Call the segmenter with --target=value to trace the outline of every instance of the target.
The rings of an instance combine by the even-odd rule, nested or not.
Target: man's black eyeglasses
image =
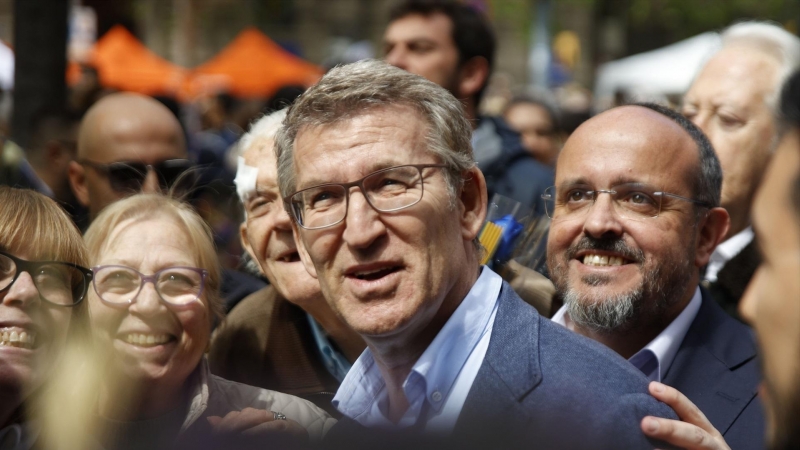
[[[151,165],[139,162],[120,161],[106,164],[82,158],[78,163],[91,167],[107,176],[112,188],[118,192],[137,192],[141,190],[149,171],[153,171],[157,174],[160,186],[165,189],[171,187],[177,182],[180,184],[175,188],[182,191],[190,189],[196,183],[196,177],[190,170],[193,164],[187,159],[170,159]]]
[[[21,273],[26,272],[30,275],[41,299],[54,305],[70,307],[78,304],[84,299],[92,278],[92,272],[88,269],[72,263],[57,261],[26,261],[5,252],[0,251],[0,292],[10,289]]]

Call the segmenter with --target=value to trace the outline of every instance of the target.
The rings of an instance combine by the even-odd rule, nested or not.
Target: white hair
[[[263,116],[252,123],[248,132],[242,135],[237,146],[237,156],[242,156],[247,149],[251,146],[256,139],[274,139],[276,134],[280,127],[282,122],[286,115],[287,107]]]
[[[722,49],[732,46],[747,46],[755,48],[775,58],[781,65],[773,92],[765,99],[774,112],[778,113],[778,99],[782,86],[789,76],[800,68],[800,38],[785,30],[777,23],[762,21],[745,21],[731,25],[721,33]]]

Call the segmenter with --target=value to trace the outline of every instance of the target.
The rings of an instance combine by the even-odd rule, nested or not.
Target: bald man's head
[[[89,109],[81,123],[78,139],[78,161],[70,166],[70,183],[79,201],[89,208],[91,217],[95,217],[105,206],[138,190],[157,191],[164,182],[153,171],[141,172],[145,164],[158,168],[165,167],[163,175],[168,171],[178,173],[188,167],[185,138],[179,121],[165,106],[150,97],[129,93],[117,93],[105,97]],[[165,166],[158,166],[165,161],[171,161]],[[113,163],[134,163],[128,166]],[[143,172],[147,176],[142,179]]]

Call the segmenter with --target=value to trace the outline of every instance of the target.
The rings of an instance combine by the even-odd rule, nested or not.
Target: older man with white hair
[[[260,271],[271,282],[269,286],[243,299],[229,314],[213,338],[209,358],[213,372],[229,379],[300,396],[335,414],[330,405],[330,400],[353,362],[365,347],[363,340],[337,317],[323,298],[318,281],[310,276],[300,261],[292,234],[289,216],[284,209],[277,185],[276,159],[273,151],[274,137],[285,115],[283,110],[258,119],[241,139],[236,184],[246,217],[240,228],[243,246]]]
[[[731,224],[724,241],[717,247],[707,267],[704,283],[718,302],[732,315],[736,315],[736,306],[760,261],[753,239],[750,217],[754,195],[783,130],[776,118],[777,104],[781,86],[790,74],[800,67],[800,38],[771,23],[747,21],[732,25],[722,33],[722,48],[707,62],[685,96],[682,113],[704,131],[711,142],[720,160],[724,176],[721,205],[730,212]]]

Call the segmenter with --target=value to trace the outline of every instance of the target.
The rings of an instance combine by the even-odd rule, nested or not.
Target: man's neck
[[[458,280],[442,302],[439,309],[430,322],[421,329],[412,330],[408,333],[401,333],[397,336],[385,337],[364,337],[386,385],[389,402],[389,420],[396,424],[409,407],[403,386],[414,365],[465,298],[477,280],[480,268],[462,280]]]

